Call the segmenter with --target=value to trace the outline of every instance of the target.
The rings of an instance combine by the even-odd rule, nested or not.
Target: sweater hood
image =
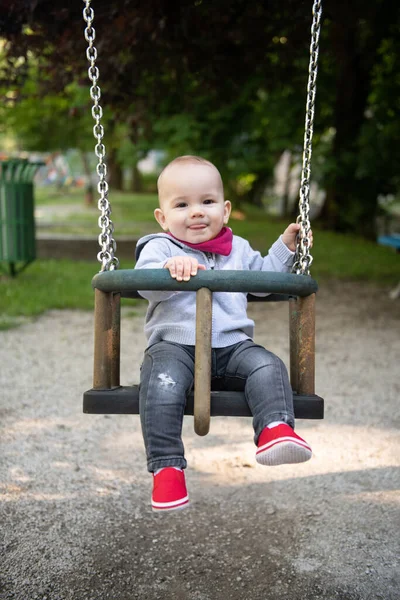
[[[135,251],[135,258],[137,262],[141,253],[143,249],[147,243],[154,239],[158,239],[163,238],[168,240],[176,245],[181,248],[185,247],[183,243],[176,239],[165,233],[159,232],[161,233],[149,234],[144,236],[138,240]]]

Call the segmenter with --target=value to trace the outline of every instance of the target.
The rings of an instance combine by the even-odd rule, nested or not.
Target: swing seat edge
[[[86,391],[83,396],[83,413],[88,414],[139,414],[139,384],[130,386],[120,386],[107,389],[91,389]],[[252,417],[251,413],[243,391],[223,391],[211,390],[211,416]],[[324,418],[324,399],[317,395],[300,395],[293,391],[294,409],[296,419],[310,419],[315,420]],[[193,391],[188,395],[185,410],[185,415],[194,415],[194,395]]]

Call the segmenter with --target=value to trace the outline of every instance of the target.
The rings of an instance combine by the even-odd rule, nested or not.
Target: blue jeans
[[[146,349],[141,369],[140,388],[140,416],[146,451],[148,470],[152,472],[160,468],[170,466],[185,468],[186,464],[181,436],[186,397],[193,387],[195,347],[163,341],[154,344]],[[254,439],[256,444],[261,431],[272,421],[283,421],[294,427],[293,395],[285,365],[277,356],[250,340],[246,340],[237,344],[223,348],[212,348],[212,377],[223,378],[226,389],[232,389],[234,381],[240,379],[244,385],[244,392],[253,417]]]

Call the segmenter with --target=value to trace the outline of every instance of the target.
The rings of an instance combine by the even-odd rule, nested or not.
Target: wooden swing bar
[[[172,278],[167,270],[157,269],[140,270],[118,270],[99,273],[93,279],[92,284],[95,289],[95,336],[93,389],[84,393],[84,412],[100,414],[137,414],[139,410],[139,386],[120,386],[120,297],[134,297],[138,290],[181,291],[192,291],[196,293],[196,335],[194,392],[188,396],[185,414],[193,414],[196,434],[203,435],[209,432],[210,416],[252,416],[242,389],[234,392],[212,389],[211,368],[211,347],[212,295],[213,291],[267,293],[265,300],[289,298],[290,366],[291,385],[294,391],[295,417],[318,419],[323,418],[323,399],[315,395],[314,387],[315,369],[315,293],[318,288],[316,281],[309,276],[286,273],[239,271],[201,271],[187,282],[178,282]]]

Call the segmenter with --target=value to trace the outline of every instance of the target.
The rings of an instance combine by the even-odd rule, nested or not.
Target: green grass
[[[36,205],[39,215],[38,226],[42,220],[46,224],[50,223],[52,232],[70,232],[81,234],[98,236],[99,231],[98,222],[99,212],[97,205],[97,196],[95,196],[96,206],[90,207],[84,206],[84,194],[82,190],[72,188],[61,192],[51,187],[36,189]],[[134,194],[123,192],[113,192],[109,194],[112,207],[112,217],[117,232],[121,235],[138,235],[155,230],[155,222],[153,212],[157,205],[157,194]],[[65,209],[61,214],[57,214],[57,205],[64,205]],[[54,213],[50,210],[55,207]]]
[[[84,191],[80,188],[61,188],[59,189],[52,185],[47,186],[35,187],[35,200],[36,206],[56,205],[60,203],[66,204],[83,203]]]
[[[0,314],[13,318],[20,316],[27,317],[37,315],[48,309],[57,309],[76,308],[89,309],[93,308],[93,292],[91,286],[91,280],[96,268],[95,264],[83,262],[73,264],[72,261],[64,260],[37,260],[14,279],[3,275],[0,279]]]
[[[395,285],[400,279],[400,256],[391,248],[380,246],[374,242],[359,237],[334,233],[313,228],[314,244],[311,253],[313,257],[313,263],[311,269],[312,276],[317,279],[328,279],[366,281],[385,286]],[[231,225],[235,233],[249,239],[253,247],[258,249],[263,253],[267,252],[271,242],[275,240],[288,224],[284,221],[272,221],[268,216],[254,212],[252,217],[245,221],[233,221]]]
[[[73,262],[69,260],[37,260],[14,278],[4,275],[0,275],[0,331],[11,328],[27,319],[37,316],[47,310],[56,309],[70,309],[93,310],[94,304],[94,294],[91,285],[92,277],[97,273],[99,268],[97,262]],[[121,263],[121,268],[129,268],[129,264]],[[135,314],[131,310],[130,315]],[[130,304],[137,302],[133,300]]]
[[[67,260],[37,260],[15,278],[0,274],[0,330],[14,326],[24,319],[34,317],[49,309],[93,309],[93,291],[91,287],[91,278],[100,269],[95,256],[92,262],[74,262]],[[320,283],[328,279],[366,281],[388,288],[397,284],[400,279],[400,256],[390,249],[354,236],[346,236],[314,229],[314,240],[312,274]],[[127,234],[138,235],[159,229],[154,220],[153,211],[158,200],[154,194],[136,195],[125,193],[110,193],[115,227],[114,235],[118,243],[118,235]],[[52,229],[60,226],[64,232],[98,235],[98,209],[88,209],[84,207],[82,190],[74,190],[66,195],[59,196],[53,189],[45,188],[36,191],[36,206],[40,209],[47,206],[47,211],[53,204],[56,210],[60,204],[71,205],[73,211],[69,216],[53,214]],[[231,219],[230,224],[236,234],[247,238],[254,248],[266,253],[270,245],[286,227],[286,222],[275,220],[254,207],[245,207],[246,220]],[[131,268],[132,264],[126,261],[121,263],[121,268]]]

